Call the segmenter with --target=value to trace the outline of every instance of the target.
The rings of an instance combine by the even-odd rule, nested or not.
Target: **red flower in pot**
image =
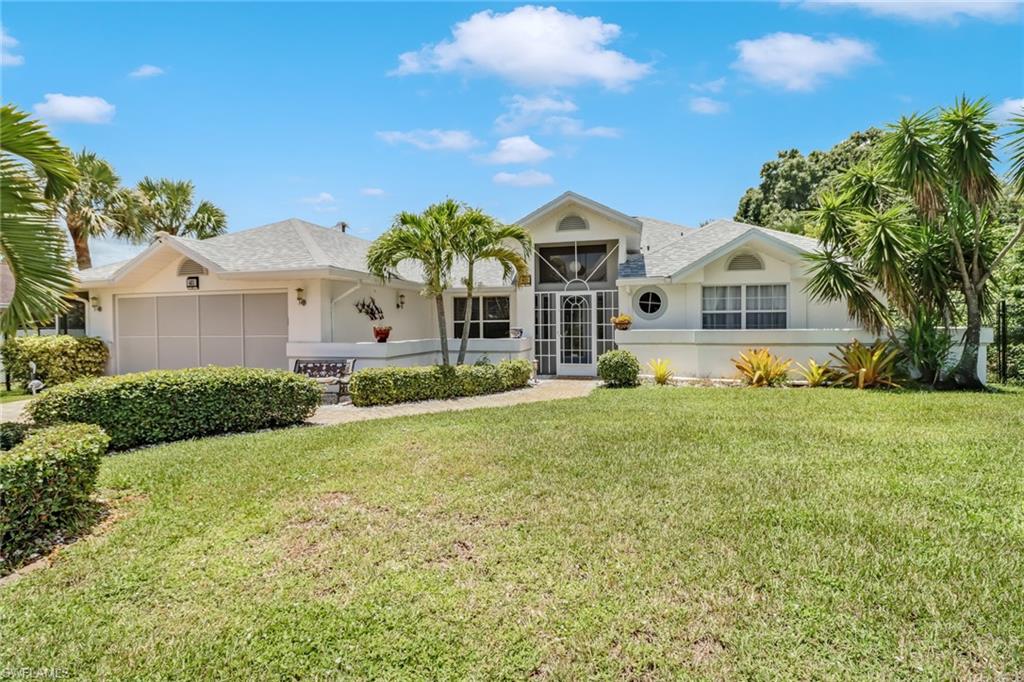
[[[388,340],[392,327],[390,326],[373,326],[373,332],[374,336],[377,342],[382,343],[386,342]]]

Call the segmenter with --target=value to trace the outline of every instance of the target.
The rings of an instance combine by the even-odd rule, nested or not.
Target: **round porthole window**
[[[664,292],[657,288],[646,288],[638,291],[634,299],[634,309],[641,318],[652,319],[659,317],[664,312],[665,304],[665,297]]]

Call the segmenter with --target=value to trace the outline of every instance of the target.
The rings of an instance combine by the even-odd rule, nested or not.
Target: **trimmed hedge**
[[[250,368],[207,367],[181,370],[161,370],[83,380],[55,387],[45,392],[28,405],[27,411],[36,423],[45,425],[66,422],[85,422],[102,426],[111,437],[111,448],[117,449],[224,433],[249,431],[301,423],[314,413],[321,401],[321,389],[315,381],[288,371]]]
[[[630,387],[639,385],[639,375],[640,369],[637,357],[629,351],[620,349],[607,352],[598,358],[597,369],[598,376],[610,387]]]
[[[388,405],[396,403],[440,399],[447,399],[508,391],[526,386],[532,374],[532,367],[527,360],[507,360],[494,365],[461,365],[454,367],[434,366],[368,368],[354,372],[349,387],[353,404],[357,406]]]
[[[92,337],[76,337],[67,335],[14,337],[7,339],[0,348],[4,367],[14,381],[25,384],[32,378],[28,362],[36,362],[36,377],[49,387],[87,377],[103,375],[109,358],[109,349],[101,339]]]
[[[68,424],[50,428],[34,430],[19,444],[9,451],[0,453],[0,575],[14,569],[35,553],[44,549],[60,536],[76,532],[88,524],[93,517],[95,508],[90,496],[94,493],[101,458],[107,449],[109,438],[100,427],[86,424]]]
[[[23,441],[27,435],[29,430],[29,425],[18,422],[5,421],[0,423],[0,451],[5,451],[11,449]]]

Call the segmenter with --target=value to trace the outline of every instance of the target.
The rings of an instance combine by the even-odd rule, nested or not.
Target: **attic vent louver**
[[[208,275],[208,270],[194,260],[185,258],[187,259],[182,260],[178,267],[177,274],[180,276]]]
[[[560,231],[567,230],[583,230],[587,229],[587,223],[583,218],[577,215],[570,215],[563,218],[559,221],[557,229]]]
[[[730,259],[727,266],[727,270],[732,271],[741,271],[760,270],[764,269],[763,263],[756,255],[750,254],[739,254]]]

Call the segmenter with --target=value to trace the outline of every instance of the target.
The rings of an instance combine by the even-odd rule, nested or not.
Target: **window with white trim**
[[[473,296],[472,303],[469,338],[510,338],[510,296]],[[461,338],[463,331],[467,301],[465,297],[454,298],[453,314],[454,322],[453,329],[455,338]]]
[[[786,329],[788,320],[788,285],[748,285],[706,286],[702,287],[702,329]]]

